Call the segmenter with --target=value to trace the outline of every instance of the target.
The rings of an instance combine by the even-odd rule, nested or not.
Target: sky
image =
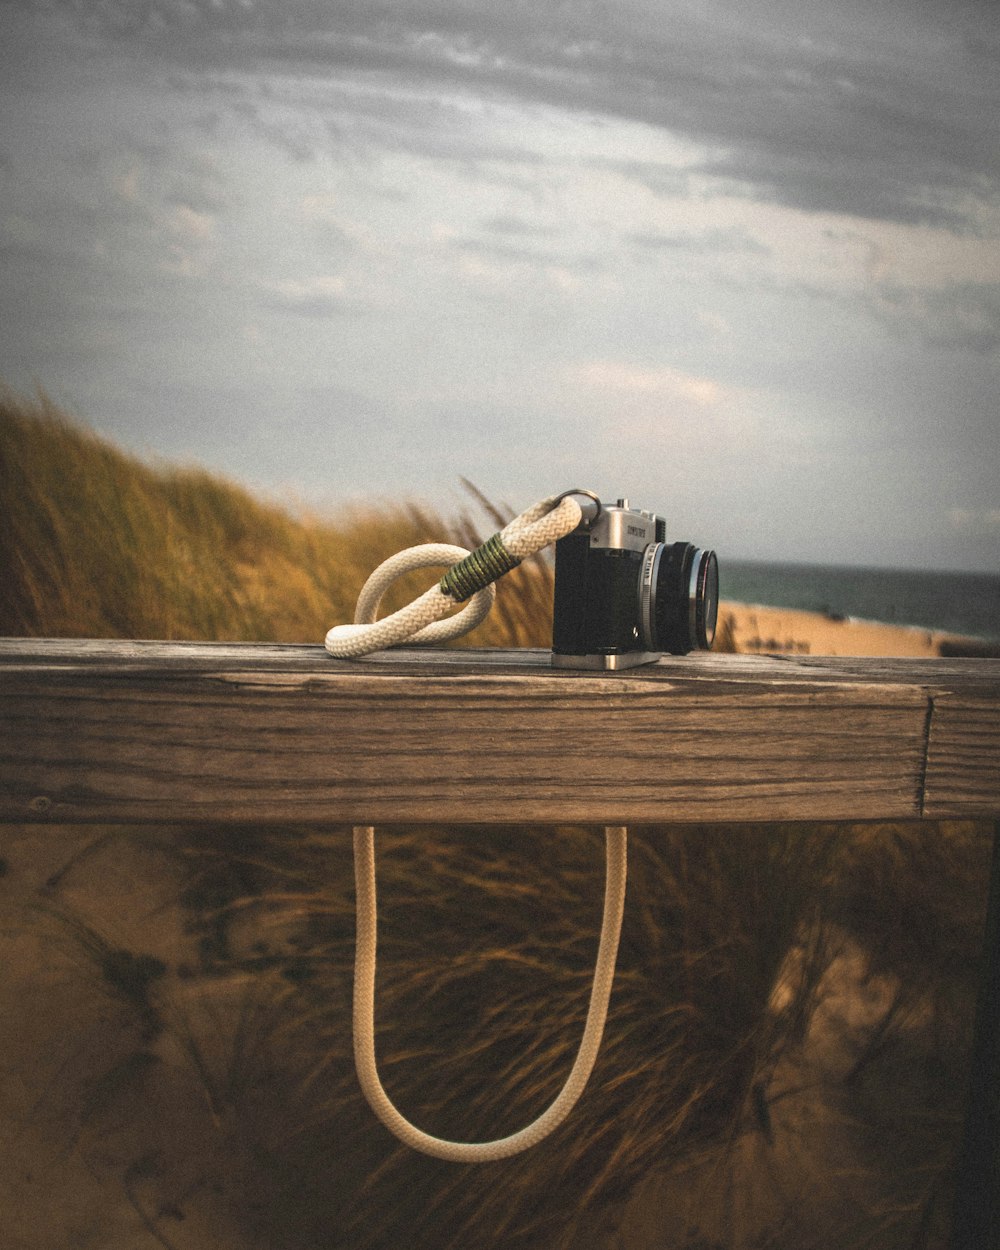
[[[461,478],[516,509],[577,486],[665,515],[669,537],[715,547],[721,558],[998,571],[1000,566],[1000,5],[990,0],[343,0],[0,0],[0,380],[24,393],[39,386],[94,429],[148,458],[206,465],[282,502],[332,513],[351,503],[423,500],[448,515],[468,505]]]

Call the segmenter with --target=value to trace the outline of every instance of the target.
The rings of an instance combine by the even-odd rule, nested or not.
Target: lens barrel
[[[686,542],[652,544],[645,550],[639,589],[639,622],[643,645],[653,651],[664,651],[679,655],[694,650],[710,650],[714,639],[718,608],[718,562],[714,551],[705,551]]]

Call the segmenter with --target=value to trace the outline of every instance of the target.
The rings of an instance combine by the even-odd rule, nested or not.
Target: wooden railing
[[[336,661],[314,646],[9,640],[0,643],[1,820],[74,822],[203,821],[469,822],[591,822],[851,820],[912,819],[1000,815],[1000,660],[927,661],[759,657],[701,654],[608,675],[553,670],[544,651],[403,651],[363,661]]]
[[[896,660],[699,654],[615,674],[554,670],[542,651],[403,651],[340,663],[315,646],[0,639],[0,822],[141,822],[570,823],[744,822],[926,820],[955,817],[1000,818],[1000,659]],[[973,1089],[956,1199],[954,1247],[997,1245],[1000,1214],[1000,875],[995,864],[972,1074]]]

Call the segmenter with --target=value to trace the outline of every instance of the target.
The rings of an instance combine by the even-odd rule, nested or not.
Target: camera
[[[677,655],[712,648],[718,609],[718,565],[715,553],[684,541],[666,543],[666,520],[651,512],[631,508],[626,498],[609,507],[590,491],[571,492],[589,498],[582,505],[583,518],[576,529],[556,542],[552,662],[557,667],[614,670],[657,661],[665,651]]]

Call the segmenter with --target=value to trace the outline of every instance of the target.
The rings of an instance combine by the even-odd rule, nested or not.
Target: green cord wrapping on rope
[[[521,560],[511,554],[503,542],[500,533],[496,534],[445,573],[439,584],[440,590],[458,602],[463,602],[520,564]]]

